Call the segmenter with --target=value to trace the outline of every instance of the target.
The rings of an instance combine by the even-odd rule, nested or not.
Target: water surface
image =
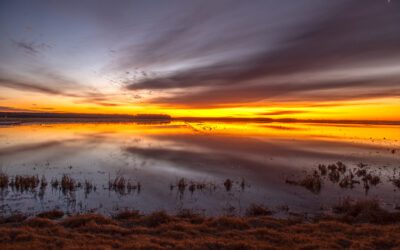
[[[400,205],[400,195],[395,186],[388,180],[400,166],[400,130],[398,126],[366,125],[255,123],[196,123],[172,122],[163,124],[110,123],[28,124],[0,127],[0,170],[10,176],[21,175],[43,175],[49,181],[67,174],[79,182],[89,181],[95,184],[96,190],[86,193],[82,187],[73,192],[65,193],[48,185],[42,194],[38,190],[18,191],[8,188],[1,191],[1,213],[16,211],[31,213],[56,208],[70,213],[92,211],[108,214],[125,209],[136,209],[146,212],[161,210],[176,212],[184,207],[208,214],[234,213],[242,214],[250,203],[264,204],[280,213],[296,213],[316,213],[327,210],[344,197],[378,199],[390,209]],[[314,193],[300,186],[288,185],[284,180],[300,178],[310,172],[320,164],[329,164],[341,161],[351,169],[362,161],[382,179],[380,183],[366,191],[361,185],[345,189],[325,179],[320,192]],[[122,193],[109,189],[108,182],[119,176],[128,179],[133,183],[141,182],[141,189]],[[177,188],[170,189],[183,177],[187,183],[194,182],[208,183],[207,189],[179,192]],[[231,191],[225,190],[224,181],[229,178],[234,181]],[[244,179],[245,186],[240,186]]]

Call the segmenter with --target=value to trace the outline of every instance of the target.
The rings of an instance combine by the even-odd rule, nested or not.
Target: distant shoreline
[[[0,112],[0,125],[15,125],[25,123],[82,123],[99,122],[103,123],[126,122],[154,123],[162,122],[162,123],[174,121],[193,122],[218,122],[241,123],[308,123],[321,124],[366,125],[400,125],[400,121],[370,120],[334,120],[312,119],[276,118],[256,117],[252,118],[230,117],[173,117],[163,114],[150,114],[128,115],[104,114],[90,114],[68,113],[33,113],[11,112]]]

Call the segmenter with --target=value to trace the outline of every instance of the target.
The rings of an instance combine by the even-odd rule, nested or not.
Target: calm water
[[[95,211],[109,214],[127,208],[149,212],[162,209],[173,213],[186,207],[212,215],[224,213],[243,213],[250,203],[263,204],[281,213],[286,213],[282,207],[288,207],[291,213],[315,213],[329,209],[331,205],[348,196],[356,198],[377,198],[390,209],[400,204],[400,194],[389,180],[395,170],[400,167],[400,128],[395,126],[288,124],[270,123],[260,124],[194,123],[174,122],[167,124],[138,124],[124,123],[102,124],[31,124],[0,127],[0,169],[9,176],[22,175],[44,175],[50,184],[53,178],[61,178],[63,174],[68,174],[78,182],[91,181],[97,188],[86,194],[82,187],[73,192],[65,193],[49,184],[42,193],[38,189],[21,192],[8,188],[1,190],[1,214],[16,211],[31,213],[56,208],[71,212]],[[341,161],[351,168],[361,162],[368,164],[368,168],[381,177],[381,183],[365,192],[361,184],[351,189],[344,189],[325,179],[320,193],[316,194],[302,187],[284,183],[287,178],[300,178],[314,169],[320,164],[328,164]],[[122,175],[133,183],[141,182],[141,191],[133,190],[124,194],[108,189],[108,181]],[[207,187],[201,190],[179,192],[176,187],[171,190],[170,186],[176,184],[180,178],[190,181],[206,183]],[[222,183],[228,178],[234,181],[232,190],[227,191]],[[245,188],[241,187],[242,178],[245,182]]]

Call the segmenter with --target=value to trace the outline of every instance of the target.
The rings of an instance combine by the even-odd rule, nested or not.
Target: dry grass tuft
[[[138,210],[126,210],[124,211],[119,213],[113,216],[114,219],[119,220],[125,220],[136,219],[140,217],[141,216]]]
[[[86,214],[84,215],[77,216],[73,217],[70,217],[64,220],[62,223],[63,226],[69,228],[77,228],[82,227],[88,224],[89,223],[94,223],[100,225],[109,224],[113,224],[113,222],[111,219],[95,214]]]
[[[255,204],[251,204],[249,208],[247,208],[246,213],[247,216],[267,216],[272,214],[272,211],[270,210],[266,207],[262,205]]]
[[[400,221],[400,213],[391,213],[381,208],[378,201],[374,200],[364,200],[353,202],[348,198],[346,198],[338,205],[333,207],[334,212],[340,215],[340,220],[350,223],[366,223],[385,224],[392,223]]]
[[[220,230],[230,230],[234,229],[241,230],[248,229],[249,227],[246,220],[243,219],[243,218],[231,216],[221,216],[223,217],[218,217],[209,222],[209,226],[214,227]]]
[[[156,227],[162,224],[164,224],[170,222],[172,219],[172,217],[167,214],[167,213],[163,211],[158,211],[160,212],[155,212],[149,215],[147,215],[141,218],[140,223],[140,224],[144,225],[148,227]]]
[[[197,213],[190,209],[183,209],[179,211],[180,212],[176,215],[178,218],[185,219],[186,219],[191,222],[190,223],[194,224],[198,224],[202,223],[205,219],[206,218],[202,215],[198,213]]]
[[[64,216],[64,212],[62,211],[56,210],[52,210],[50,211],[42,212],[36,215],[37,217],[51,219],[51,220],[58,219]]]
[[[10,216],[0,218],[0,224],[9,223],[17,223],[25,221],[25,220],[29,217],[25,215],[20,213],[17,213]]]

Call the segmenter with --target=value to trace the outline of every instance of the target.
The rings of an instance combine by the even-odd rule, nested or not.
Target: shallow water
[[[187,208],[213,215],[224,213],[242,214],[251,203],[264,204],[280,214],[295,213],[317,213],[325,211],[345,197],[379,199],[388,209],[400,205],[400,193],[389,180],[395,169],[400,168],[400,126],[307,124],[259,123],[195,123],[174,122],[165,124],[106,123],[56,124],[28,124],[0,127],[0,170],[10,176],[21,175],[44,175],[48,182],[65,174],[82,183],[87,180],[95,184],[96,189],[86,193],[83,187],[64,194],[59,188],[52,188],[50,184],[40,193],[39,188],[22,192],[8,188],[1,190],[0,213],[18,211],[30,213],[57,208],[71,213],[93,211],[109,214],[128,208],[148,212],[159,210],[174,212]],[[300,186],[288,185],[284,180],[301,178],[321,164],[328,164],[341,161],[350,168],[361,162],[368,164],[368,168],[381,178],[382,182],[366,191],[360,184],[351,189],[344,189],[325,179],[320,193],[314,193]],[[121,175],[133,183],[141,182],[141,189],[123,193],[110,190],[108,182]],[[183,177],[188,184],[192,181],[206,183],[207,188],[192,192],[187,188],[181,193],[176,186],[171,190],[170,186],[175,184]],[[225,190],[224,181],[229,178],[234,181],[231,191]],[[242,179],[246,185],[241,186]]]

